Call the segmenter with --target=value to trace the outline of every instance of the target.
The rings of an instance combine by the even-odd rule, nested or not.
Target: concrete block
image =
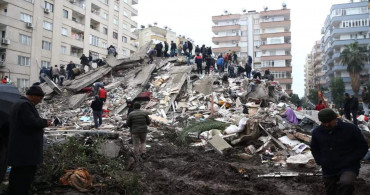
[[[88,95],[85,93],[83,94],[77,94],[70,97],[68,101],[69,104],[68,105],[70,109],[75,109],[80,106],[81,103],[84,102]]]
[[[114,158],[118,156],[121,149],[120,145],[120,141],[118,140],[114,140],[116,141],[108,141],[104,143],[101,144],[98,148],[98,150],[99,154],[103,155],[109,158]]]
[[[209,142],[216,150],[218,152],[221,154],[223,154],[223,151],[226,149],[231,148],[233,147],[229,145],[223,138],[216,134],[216,135],[213,136],[211,140],[209,140]]]

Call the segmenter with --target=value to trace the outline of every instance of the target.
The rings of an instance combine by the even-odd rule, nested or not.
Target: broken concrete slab
[[[103,143],[99,146],[98,147],[98,151],[100,154],[105,156],[109,158],[114,158],[118,156],[121,149],[120,144],[121,146],[121,141],[119,140],[110,140],[108,141]]]
[[[86,87],[93,84],[93,83],[101,78],[112,70],[112,68],[108,66],[104,66],[91,70],[84,74],[80,76],[78,76],[67,85],[69,86],[66,86],[67,89],[74,92],[77,92]]]
[[[40,86],[44,92],[46,96],[47,95],[50,95],[53,91],[53,89],[49,87],[50,86],[46,83],[41,83]]]
[[[57,93],[60,94],[62,93],[61,89],[47,76],[43,73],[42,72],[41,76],[45,81],[50,88]]]
[[[209,140],[209,142],[216,150],[218,152],[221,154],[223,154],[223,152],[225,149],[232,148],[224,139],[217,134],[213,136],[212,139]]]
[[[213,79],[210,77],[207,78],[198,80],[195,82],[194,83],[194,90],[205,95],[207,95],[211,94],[212,90]]]
[[[81,105],[81,103],[85,101],[88,96],[88,94],[84,93],[82,94],[77,94],[70,97],[68,101],[68,107],[71,109],[75,109]]]

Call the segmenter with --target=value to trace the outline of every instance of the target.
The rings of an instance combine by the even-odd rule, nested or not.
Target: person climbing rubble
[[[150,120],[149,115],[146,111],[140,110],[141,105],[138,103],[134,103],[134,107],[133,105],[134,110],[129,115],[127,121],[127,126],[130,127],[130,130],[132,134],[134,153],[135,156],[140,157],[144,159],[146,158],[146,138],[148,131],[147,125],[149,125],[151,121]]]
[[[352,124],[343,122],[341,119],[337,119],[337,114],[331,109],[327,108],[321,110],[318,114],[318,118],[321,123],[321,125],[313,130],[312,137],[310,145],[313,156],[317,164],[322,166],[323,179],[325,186],[326,194],[353,194],[354,190],[354,182],[359,173],[360,167],[360,160],[365,156],[368,151],[368,146],[359,128]]]
[[[99,90],[99,94],[98,92],[99,96],[99,99],[103,102],[105,102],[107,97],[107,92],[104,87],[103,85]]]
[[[102,102],[98,96],[95,96],[95,100],[93,101],[92,102],[90,106],[92,108],[93,112],[94,124],[96,129],[98,129],[102,124],[102,114],[103,100]]]
[[[94,96],[97,96],[99,92],[99,89],[104,86],[104,82],[96,82],[93,84]]]
[[[195,59],[195,63],[197,64],[197,72],[198,74],[202,74],[202,62],[203,62],[202,58],[199,53],[198,53]]]

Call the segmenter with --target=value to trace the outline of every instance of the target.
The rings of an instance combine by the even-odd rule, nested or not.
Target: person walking
[[[150,59],[148,63],[148,64],[152,64],[153,62],[153,56],[155,56],[156,52],[157,51],[153,48],[149,51],[148,55]]]
[[[351,105],[351,101],[350,97],[348,93],[345,93],[344,106],[344,114],[346,118],[346,119],[351,120],[351,109],[350,111]]]
[[[90,107],[92,108],[93,112],[94,123],[95,129],[99,129],[97,128],[102,125],[102,113],[103,101],[100,100],[98,96],[95,96],[95,100],[93,101],[92,102]]]
[[[223,64],[224,64],[224,60],[222,56],[222,53],[219,57],[218,55],[218,58],[216,62],[218,71],[220,74],[222,73],[224,69]]]
[[[251,78],[251,74],[252,68],[250,64],[248,63],[246,63],[245,68],[246,74],[248,79]]]
[[[74,78],[74,76],[73,69],[77,67],[76,66],[71,60],[70,62],[67,66],[66,71],[67,69],[67,79],[69,80],[73,80]]]
[[[105,102],[107,97],[107,92],[104,87],[103,85],[99,90],[99,99],[103,102]]]
[[[359,104],[358,102],[358,98],[353,95],[350,96],[351,98],[350,97],[351,101],[350,112],[351,110],[353,124],[357,126],[357,117]]]
[[[369,114],[369,105],[370,99],[369,92],[368,92],[366,87],[362,87],[362,104],[364,112],[364,115],[368,116]]]
[[[55,66],[52,70],[52,79],[54,83],[57,83],[57,79],[59,82],[59,76],[60,72],[58,66],[59,65],[55,65]]]
[[[201,54],[197,54],[196,59],[195,57],[195,62],[197,65],[197,70],[198,74],[202,74],[202,63],[203,61],[201,56],[199,55]]]
[[[89,71],[93,69],[92,66],[93,59],[92,54],[93,53],[89,52],[88,62],[89,61],[88,63]]]
[[[60,68],[59,81],[59,85],[62,86],[63,86],[64,79],[66,78],[66,69],[65,71],[63,64]]]
[[[318,114],[318,118],[321,123],[322,124],[313,130],[310,146],[312,154],[316,163],[322,167],[322,171],[326,194],[331,195],[336,195],[340,194],[347,195],[353,194],[354,190],[354,182],[359,173],[361,159],[365,156],[368,151],[368,145],[363,136],[360,129],[356,126],[352,124],[343,122],[341,119],[337,119],[337,114],[331,109],[327,108],[321,110]]]
[[[142,110],[140,110],[141,105],[138,103],[134,103],[133,107],[134,109],[135,110],[128,114],[127,125],[130,129],[132,135],[134,151],[134,155],[138,157],[140,157],[144,159],[146,158],[146,137],[148,132],[148,128],[147,127],[150,123],[149,113],[146,112]]]
[[[26,97],[22,96],[17,103],[14,104],[10,113],[10,124],[8,163],[12,168],[9,177],[9,194],[26,195],[31,188],[38,165],[42,164],[43,158],[43,137],[44,133],[43,128],[47,127],[51,125],[51,121],[41,118],[35,106],[40,103],[41,103],[45,94],[39,85],[32,85],[26,92]]]
[[[164,42],[164,52],[163,56],[166,57],[168,57],[168,53],[169,47],[168,43],[165,41]]]

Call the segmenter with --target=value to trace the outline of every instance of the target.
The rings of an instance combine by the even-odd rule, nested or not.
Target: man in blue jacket
[[[320,126],[313,130],[311,142],[311,150],[314,158],[317,164],[321,165],[323,174],[326,193],[331,195],[340,194],[353,194],[354,190],[354,186],[353,183],[359,173],[360,165],[360,160],[364,157],[368,150],[368,146],[358,127],[350,123],[346,123],[339,119],[337,119],[337,114],[331,109],[327,108],[322,110],[318,113],[318,117],[321,122]]]

